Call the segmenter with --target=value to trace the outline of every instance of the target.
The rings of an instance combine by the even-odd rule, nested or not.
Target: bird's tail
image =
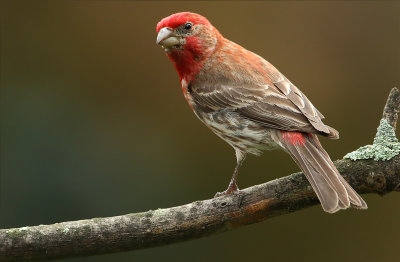
[[[345,180],[339,173],[326,152],[322,147],[316,135],[297,132],[289,132],[276,130],[273,136],[275,140],[287,151],[302,170],[316,193],[321,203],[322,207],[326,212],[333,213],[341,209],[346,209],[351,205],[357,208],[363,209],[367,209],[367,205],[361,197]]]

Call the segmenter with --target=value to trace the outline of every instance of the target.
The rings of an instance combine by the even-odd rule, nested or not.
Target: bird
[[[215,197],[238,193],[237,179],[240,168],[248,154],[259,155],[264,151],[282,149],[288,153],[304,173],[316,194],[325,212],[332,213],[351,206],[360,209],[367,209],[367,204],[340,174],[319,141],[317,135],[333,139],[339,139],[338,131],[322,122],[323,116],[303,93],[270,63],[260,56],[225,38],[204,16],[191,12],[179,12],[164,18],[156,25],[157,36],[156,43],[162,47],[178,73],[183,94],[194,114],[213,132],[233,147],[237,160],[231,180],[226,191],[217,193]]]

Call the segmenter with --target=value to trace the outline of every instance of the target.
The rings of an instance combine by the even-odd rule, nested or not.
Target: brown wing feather
[[[209,113],[224,110],[231,110],[236,112],[244,117],[268,128],[272,128],[289,131],[297,131],[311,133],[320,133],[310,122],[309,118],[284,94],[274,85],[255,86],[251,85],[234,86],[222,85],[203,86],[192,84],[190,93],[196,105],[201,111]]]
[[[288,99],[294,103],[297,107],[309,120],[312,125],[319,131],[329,134],[330,132],[329,128],[324,124],[323,124],[321,120],[323,116],[312,104],[306,96],[295,86],[285,77],[282,74],[281,77],[273,84],[277,87],[286,95]]]

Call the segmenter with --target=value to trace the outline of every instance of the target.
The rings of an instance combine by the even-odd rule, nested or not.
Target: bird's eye
[[[191,25],[193,24],[189,22],[184,25],[184,29],[189,30],[191,30],[193,25]]]

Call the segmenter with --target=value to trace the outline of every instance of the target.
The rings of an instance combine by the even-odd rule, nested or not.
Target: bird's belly
[[[279,146],[271,137],[271,129],[263,127],[254,122],[242,117],[234,112],[217,112],[219,113],[214,113],[198,115],[201,121],[217,135],[233,147],[239,149],[244,152],[259,155],[263,151],[279,148]]]

